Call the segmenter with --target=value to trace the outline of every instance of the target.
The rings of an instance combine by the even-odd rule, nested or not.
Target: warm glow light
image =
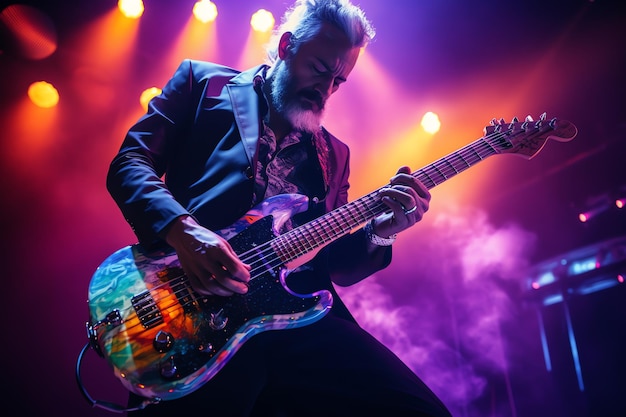
[[[540,284],[536,282],[533,282],[531,285],[533,289],[538,289],[540,288]]]
[[[208,0],[200,0],[194,4],[193,13],[196,18],[203,23],[214,22],[218,14],[216,5],[212,1]]]
[[[162,90],[156,87],[152,87],[143,91],[140,97],[140,103],[145,112],[146,110],[147,112],[148,104],[151,99],[158,95],[162,92]]]
[[[422,128],[428,133],[433,134],[437,133],[441,127],[441,123],[437,114],[432,112],[426,112],[422,118],[421,123]]]
[[[623,275],[619,274],[618,274],[617,278],[618,282],[623,283],[624,283],[624,279],[625,280]]]
[[[275,22],[274,17],[272,13],[264,9],[260,9],[252,15],[250,22],[251,26],[255,31],[260,32],[267,32],[272,30],[274,26]]]
[[[616,207],[620,209],[624,208],[624,207],[626,203],[626,198],[621,198],[623,199],[617,199],[615,202]]]
[[[32,102],[39,107],[46,108],[50,108],[55,106],[59,101],[59,96],[58,92],[55,87],[51,84],[47,82],[43,81],[39,81],[31,84],[28,89],[28,95]]]
[[[590,217],[589,213],[580,213],[578,216],[580,222],[584,223],[588,221]]]
[[[144,9],[144,5],[142,0],[118,0],[118,7],[122,14],[127,17],[132,19],[136,19],[142,16]]]

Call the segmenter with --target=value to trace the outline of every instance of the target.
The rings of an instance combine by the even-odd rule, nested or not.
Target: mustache
[[[325,101],[322,96],[318,91],[314,90],[304,90],[300,92],[301,97],[302,96],[308,100],[313,101],[317,104],[320,109],[324,109]]]

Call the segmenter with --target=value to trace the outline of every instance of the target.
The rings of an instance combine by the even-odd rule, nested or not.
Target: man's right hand
[[[177,218],[168,229],[165,239],[176,251],[182,267],[189,279],[191,286],[199,293],[203,295],[212,295],[229,296],[235,293],[243,294],[248,291],[248,283],[250,279],[250,265],[243,263],[226,240],[215,233],[201,226],[189,214]]]

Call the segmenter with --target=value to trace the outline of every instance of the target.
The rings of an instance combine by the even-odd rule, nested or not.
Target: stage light
[[[126,17],[132,19],[136,19],[142,16],[144,9],[144,5],[142,0],[118,0],[118,7],[122,14]]]
[[[625,198],[617,199],[615,202],[616,207],[620,209],[624,208],[624,207],[626,204],[626,196]]]
[[[428,133],[433,134],[437,133],[441,127],[441,123],[439,117],[436,113],[430,112],[426,112],[422,118],[421,123],[422,128]]]
[[[608,202],[605,203],[584,212],[579,213],[578,217],[580,221],[580,222],[585,223],[597,216],[608,209]]]
[[[7,48],[0,51],[0,56],[4,53],[15,53],[28,59],[38,60],[46,58],[54,53],[57,48],[57,36],[55,24],[49,16],[42,11],[34,7],[20,4],[13,4],[8,6],[0,11],[0,38],[3,42],[2,48]]]
[[[216,4],[209,0],[200,0],[195,3],[193,9],[193,13],[197,20],[201,21],[203,23],[214,22],[218,14]]]
[[[43,81],[39,81],[31,84],[28,89],[28,95],[32,102],[39,107],[44,108],[50,108],[55,106],[59,101],[59,96],[58,92],[55,87],[51,84],[47,82]]]
[[[158,95],[162,92],[162,90],[156,87],[152,87],[143,91],[140,97],[140,103],[145,112],[146,110],[147,112],[148,104],[151,99]]]
[[[275,22],[274,17],[272,13],[264,9],[260,9],[252,15],[250,22],[251,26],[255,31],[260,32],[268,32],[272,30],[274,26]]]

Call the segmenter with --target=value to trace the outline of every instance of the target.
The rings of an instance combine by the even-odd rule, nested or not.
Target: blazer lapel
[[[235,118],[250,165],[254,167],[254,161],[259,135],[259,97],[254,88],[253,80],[263,66],[244,72],[235,77],[232,84],[227,85],[233,108]]]

